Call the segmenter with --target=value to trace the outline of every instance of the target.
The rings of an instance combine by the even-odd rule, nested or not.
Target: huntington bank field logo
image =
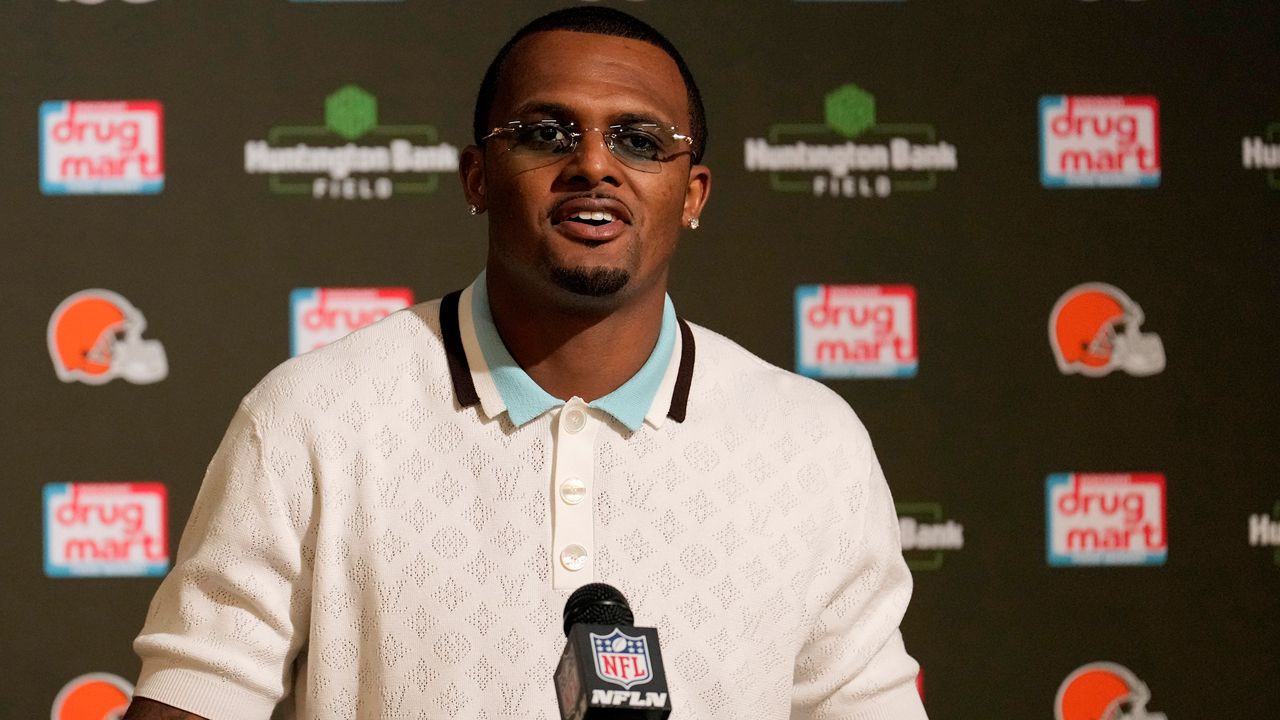
[[[244,146],[245,173],[267,175],[271,192],[283,195],[307,195],[319,199],[385,199],[397,195],[428,194],[437,190],[440,173],[457,171],[458,163],[457,147],[439,141],[437,128],[426,124],[380,124],[377,100],[373,95],[355,85],[346,85],[327,97],[324,104],[324,125],[292,125],[271,127],[266,140],[250,140]]]
[[[929,571],[941,568],[947,554],[964,548],[964,526],[954,520],[946,518],[939,502],[901,502],[896,504],[902,551],[910,569],[914,571]]]
[[[162,483],[71,483],[44,485],[45,572],[48,577],[159,576],[166,574],[169,562],[167,520],[167,491]]]
[[[88,673],[74,678],[63,686],[54,699],[51,714],[51,720],[120,720],[127,709],[134,689],[132,684],[119,676],[108,673]]]
[[[795,288],[797,373],[816,378],[915,377],[918,365],[915,288],[905,285],[806,285]]]
[[[1250,546],[1273,549],[1273,559],[1276,565],[1280,567],[1280,501],[1277,501],[1273,507],[1271,516],[1259,513],[1250,516],[1248,522],[1248,536]]]
[[[1048,476],[1046,481],[1047,541],[1048,563],[1053,566],[1115,565],[1164,565],[1167,555],[1166,514],[1166,485],[1164,475],[1157,473],[1055,473]]]
[[[767,138],[746,138],[744,146],[745,168],[750,171],[768,172],[771,189],[781,192],[810,193],[816,197],[885,198],[894,193],[935,190],[939,173],[958,169],[957,147],[938,140],[934,126],[922,123],[882,123],[878,121],[875,97],[856,85],[846,84],[828,93],[824,101],[824,122],[777,124],[770,126]]]
[[[1264,134],[1256,136],[1242,138],[1242,167],[1246,170],[1265,170],[1268,185],[1273,190],[1280,190],[1280,161],[1280,121],[1268,124]]]
[[[164,185],[163,140],[163,113],[161,103],[153,101],[47,101],[40,105],[40,189],[45,195],[88,194],[152,194],[161,192]]]
[[[1147,686],[1129,669],[1119,664],[1108,662],[1094,662],[1085,665],[1072,672],[1059,687],[1054,703],[1055,720],[1167,720],[1165,713],[1146,711],[1146,704],[1151,700],[1151,694]]]
[[[291,336],[291,355],[295,356],[329,344],[398,310],[408,307],[413,304],[413,294],[410,288],[296,288],[290,294]]]
[[[1154,96],[1045,96],[1040,99],[1041,143],[1041,183],[1046,188],[1082,187],[1157,187],[1160,183],[1159,104]]]

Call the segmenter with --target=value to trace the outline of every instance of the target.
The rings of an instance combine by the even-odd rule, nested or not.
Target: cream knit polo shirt
[[[278,702],[298,718],[510,718],[552,720],[559,717],[551,675],[564,644],[560,613],[571,590],[588,581],[609,582],[628,596],[638,624],[658,627],[676,720],[822,718],[913,720],[926,717],[912,683],[918,667],[904,650],[898,628],[912,588],[901,554],[894,506],[865,431],[844,401],[821,385],[764,363],[722,336],[684,322],[645,422],[633,431],[609,414],[576,398],[515,427],[483,363],[466,303],[454,295],[399,312],[330,346],[283,363],[245,398],[211,464],[183,535],[174,569],[160,586],[135,647],[144,662],[136,693],[217,720],[265,720]]]

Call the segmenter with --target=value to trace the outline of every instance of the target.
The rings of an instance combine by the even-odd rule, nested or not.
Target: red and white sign
[[[1040,99],[1042,185],[1049,188],[1072,187],[1156,187],[1160,184],[1161,170],[1159,128],[1159,102],[1154,96],[1045,96]]]
[[[820,378],[879,377],[914,377],[918,366],[916,303],[915,288],[905,285],[804,285],[796,288],[796,363],[799,374]]]
[[[166,574],[169,564],[167,509],[167,491],[163,483],[58,483],[44,485],[45,570],[48,577],[134,576],[157,576]]]
[[[1166,561],[1168,545],[1166,531],[1166,482],[1161,473],[1056,473],[1048,476],[1046,485],[1048,563],[1055,566],[1096,565],[1162,565]]]
[[[398,310],[411,306],[414,301],[412,289],[400,287],[385,288],[297,288],[291,292],[291,354],[295,356],[329,344]]]
[[[43,194],[146,194],[161,192],[164,184],[163,131],[163,112],[161,103],[156,101],[46,101],[40,106],[40,134],[41,142],[40,183]]]

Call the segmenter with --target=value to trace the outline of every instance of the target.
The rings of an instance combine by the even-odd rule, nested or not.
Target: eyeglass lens
[[[601,133],[606,146],[615,157],[628,167],[645,172],[658,172],[664,162],[673,158],[684,149],[671,129],[652,123],[635,123],[604,128],[579,130],[574,126],[550,122],[514,123],[503,129],[508,151],[528,167],[536,167],[554,162],[575,151],[584,136],[594,130]]]

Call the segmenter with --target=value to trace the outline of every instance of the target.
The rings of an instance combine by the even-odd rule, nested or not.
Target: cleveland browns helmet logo
[[[1145,707],[1150,698],[1150,692],[1147,686],[1128,669],[1116,663],[1104,662],[1093,662],[1078,668],[1065,679],[1058,691],[1055,701],[1055,720],[1167,720],[1164,713],[1148,712]]]
[[[1158,335],[1139,331],[1144,318],[1142,309],[1120,289],[1106,283],[1086,283],[1070,288],[1055,304],[1049,320],[1049,339],[1060,371],[1064,374],[1079,374],[1091,377],[1104,376],[1117,369],[1136,376],[1159,374],[1165,367],[1164,348]]]
[[[51,713],[51,720],[121,720],[128,706],[134,689],[132,684],[116,675],[108,673],[90,673],[73,678],[59,692],[54,700]]]
[[[142,339],[147,322],[141,312],[122,296],[109,290],[90,289],[75,293],[58,305],[49,321],[47,336],[50,354],[59,379],[66,383],[77,382],[99,385],[118,377],[137,384],[157,383],[168,375],[168,365],[164,348],[158,340]]]

